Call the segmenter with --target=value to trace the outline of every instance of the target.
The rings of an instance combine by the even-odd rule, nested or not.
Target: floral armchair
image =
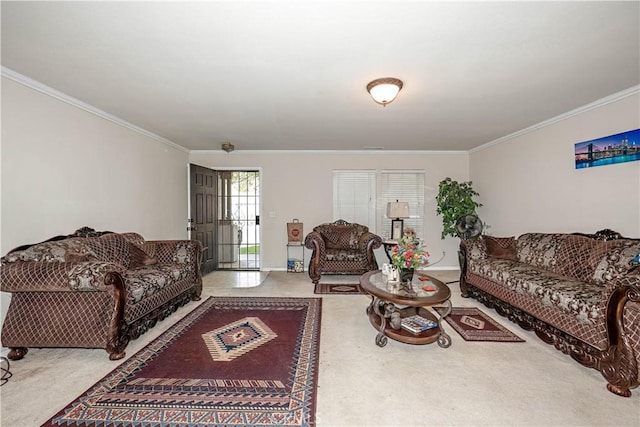
[[[317,226],[305,237],[305,247],[314,250],[309,265],[309,276],[314,284],[318,283],[322,274],[331,275],[355,275],[363,274],[369,271],[379,269],[373,250],[381,247],[382,241],[380,237],[370,232],[366,226],[342,220],[338,220],[332,223],[328,223]]]

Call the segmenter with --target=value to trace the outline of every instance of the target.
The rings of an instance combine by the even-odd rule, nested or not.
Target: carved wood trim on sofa
[[[637,279],[628,278],[613,291],[606,305],[606,323],[608,343],[604,351],[582,341],[487,292],[478,288],[467,281],[468,268],[466,246],[461,242],[458,255],[461,269],[460,286],[462,297],[470,297],[476,299],[524,329],[533,331],[544,342],[553,346],[558,350],[570,356],[576,361],[585,366],[599,370],[608,383],[606,388],[611,392],[624,397],[632,396],[630,389],[639,386],[638,365],[634,350],[629,340],[623,318],[625,305],[629,302],[640,302],[640,289],[637,284]],[[578,234],[598,240],[605,240],[623,238],[620,234],[610,230],[603,230],[592,235]]]

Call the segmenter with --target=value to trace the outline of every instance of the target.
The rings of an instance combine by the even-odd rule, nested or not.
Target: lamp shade
[[[409,218],[409,204],[406,202],[399,202],[389,202],[387,205],[387,218]]]
[[[376,103],[378,103],[384,106],[394,100],[403,86],[403,82],[397,78],[382,78],[374,80],[367,85],[367,90],[370,94]]]

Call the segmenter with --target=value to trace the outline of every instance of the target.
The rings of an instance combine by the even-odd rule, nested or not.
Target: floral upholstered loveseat
[[[1,259],[0,278],[0,291],[12,293],[10,304],[2,328],[1,343],[10,348],[9,359],[20,360],[27,352],[29,347],[65,347],[104,348],[112,361],[123,358],[128,343],[187,302],[200,299],[202,284],[200,269],[201,247],[198,241],[183,240],[147,241],[138,233],[123,233],[97,232],[88,228],[84,228],[69,236],[59,236],[38,244],[16,248]]]
[[[379,268],[373,250],[381,247],[382,241],[380,237],[370,232],[366,226],[341,220],[337,221],[316,226],[305,238],[305,246],[313,251],[309,264],[309,276],[314,284],[318,283],[322,274],[335,275],[360,275]]]
[[[611,230],[603,230],[593,235],[574,234],[528,233],[516,238],[499,238],[484,236],[480,239],[462,241],[460,248],[461,275],[460,282],[462,296],[476,298],[526,329],[535,331],[536,335],[582,364],[599,370],[608,382],[607,389],[621,396],[631,396],[631,389],[639,385],[640,347],[640,268],[636,265],[640,251],[640,240],[624,238]]]

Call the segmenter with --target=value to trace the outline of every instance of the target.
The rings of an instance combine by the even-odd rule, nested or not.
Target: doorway
[[[203,247],[202,266],[202,275],[216,270],[226,270],[259,271],[261,246],[259,229],[260,221],[260,173],[255,170],[215,170],[192,164],[190,164],[190,215],[188,228],[191,239],[200,241]]]
[[[218,179],[217,192],[218,218],[218,270],[260,270],[260,235],[259,231],[260,219],[259,209],[260,205],[260,180],[259,171],[252,170],[246,171],[234,170],[217,171]]]

